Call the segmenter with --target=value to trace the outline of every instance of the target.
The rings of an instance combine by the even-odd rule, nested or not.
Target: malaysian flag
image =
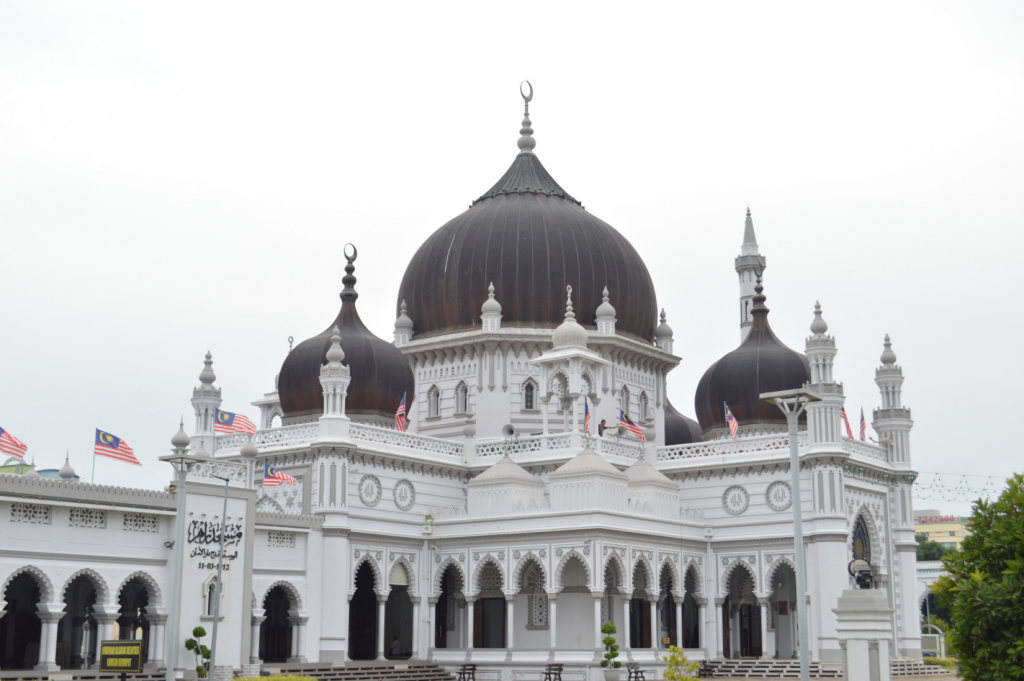
[[[405,432],[407,428],[406,409],[406,393],[403,393],[403,397],[395,415],[395,426],[398,431]]]
[[[244,432],[251,435],[255,434],[257,429],[254,423],[249,419],[243,415],[217,409],[215,412],[215,420],[214,433],[225,434]]]
[[[738,427],[738,423],[728,406],[727,403],[723,402],[725,417],[730,433],[732,439],[736,439]]]
[[[8,455],[22,459],[27,451],[27,446],[4,429],[0,427],[0,451]]]
[[[584,428],[584,432],[589,433],[590,423],[590,415],[588,401],[585,395],[585,405]]]
[[[636,436],[641,442],[646,442],[646,438],[640,428],[626,415],[624,411],[620,409],[620,425],[628,431]]]
[[[263,484],[263,488],[276,486],[282,484],[297,484],[296,478],[280,471],[268,463],[265,466]]]
[[[841,416],[846,428],[847,435],[851,440],[854,439],[849,421],[847,415],[845,411],[845,407],[841,407]]]
[[[96,429],[94,455],[97,455],[115,459],[123,462],[142,466],[141,462],[135,456],[132,448],[128,446],[126,442],[119,438],[99,429]]]
[[[863,410],[863,406],[861,409],[860,432],[860,440],[865,442],[866,438],[866,422]]]

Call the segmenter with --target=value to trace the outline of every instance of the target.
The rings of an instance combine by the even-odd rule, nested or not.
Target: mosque
[[[894,656],[921,657],[911,485],[910,410],[901,404],[903,376],[887,335],[875,377],[881,395],[872,423],[877,443],[849,438],[842,422],[843,385],[832,372],[838,345],[816,305],[803,353],[785,346],[771,330],[760,254],[749,210],[737,259],[739,344],[707,369],[697,386],[692,419],[668,402],[666,383],[681,359],[673,352],[673,335],[642,257],[617,230],[591,213],[553,178],[537,156],[528,99],[515,157],[507,171],[464,212],[428,236],[411,260],[398,289],[393,340],[378,339],[359,319],[355,247],[347,247],[340,311],[324,310],[324,332],[293,347],[276,374],[273,390],[253,402],[260,414],[257,434],[214,435],[214,414],[223,399],[209,352],[191,399],[196,419],[191,437],[179,430],[172,447],[192,460],[185,479],[164,492],[77,483],[69,465],[56,478],[0,474],[0,569],[6,611],[0,622],[1,669],[75,670],[96,666],[96,640],[142,638],[148,668],[194,666],[182,642],[195,625],[219,622],[218,664],[233,667],[370,660],[432,661],[449,669],[472,662],[487,679],[535,678],[538,665],[560,662],[574,678],[600,679],[602,623],[614,624],[622,661],[654,666],[669,645],[681,646],[692,660],[795,658],[798,610],[807,608],[813,662],[836,666],[842,658],[833,608],[851,581],[846,568],[855,557],[867,561],[890,606]],[[788,431],[784,413],[759,395],[799,387],[818,395],[799,426],[800,484],[808,574],[806,594],[796,593]],[[295,478],[295,484],[262,487],[265,463]],[[219,604],[216,571],[221,531],[226,545]],[[616,428],[622,410],[647,438]],[[405,398],[408,429],[396,429],[396,412]],[[739,424],[731,435],[724,404]]]

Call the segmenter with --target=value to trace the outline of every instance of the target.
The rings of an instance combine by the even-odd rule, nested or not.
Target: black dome
[[[665,412],[665,444],[668,446],[693,443],[701,441],[701,430],[699,424],[694,420],[685,416],[675,409],[671,403],[666,399]]]
[[[609,287],[610,301],[617,311],[616,330],[650,343],[653,338],[657,307],[653,282],[642,259],[626,239],[611,226],[591,214],[557,184],[532,152],[520,153],[501,180],[468,209],[432,234],[414,255],[406,271],[396,303],[396,317],[402,300],[406,301],[416,337],[480,328],[481,305],[486,299],[489,283],[494,282],[496,298],[502,307],[502,326],[555,328],[564,320],[566,284],[573,286],[573,302],[579,324],[593,325],[604,286]]]
[[[705,434],[716,428],[727,428],[723,405],[727,403],[740,427],[751,424],[786,424],[786,418],[779,408],[760,400],[761,393],[801,388],[810,379],[809,364],[806,356],[788,348],[773,334],[767,319],[768,312],[760,283],[758,283],[751,313],[753,320],[750,332],[738,348],[721,358],[707,370],[699,382],[695,397],[696,415]]]
[[[350,368],[351,381],[347,392],[345,412],[350,416],[376,416],[392,420],[403,396],[407,393],[407,409],[415,394],[414,378],[407,359],[394,345],[375,336],[365,327],[357,312],[355,302],[358,295],[353,287],[356,279],[352,274],[354,267],[351,262],[346,266],[345,289],[341,294],[342,306],[337,317],[322,333],[301,343],[290,352],[282,366],[278,382],[278,391],[285,419],[323,414],[323,394],[319,379],[321,366],[327,364],[326,354],[331,345],[331,335],[334,325],[338,326],[341,338],[340,344],[346,356],[342,363]]]

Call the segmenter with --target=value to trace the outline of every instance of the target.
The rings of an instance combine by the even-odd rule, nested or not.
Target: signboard
[[[128,640],[101,641],[99,672],[132,673],[142,673],[142,651],[143,641],[139,640],[132,641]]]

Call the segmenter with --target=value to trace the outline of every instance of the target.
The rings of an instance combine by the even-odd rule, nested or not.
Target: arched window
[[[649,418],[648,409],[648,399],[645,393],[641,393],[639,397],[639,420],[646,420]]]
[[[464,383],[460,383],[456,389],[456,413],[460,414],[464,414],[468,412],[468,386]]]
[[[534,410],[536,401],[536,388],[532,382],[527,382],[524,389],[523,409],[528,410]]]
[[[626,416],[630,416],[630,394],[627,387],[623,386],[620,391],[620,408]]]
[[[440,391],[436,386],[429,389],[428,394],[428,417],[436,417],[440,416]]]
[[[215,608],[217,584],[216,578],[210,581],[207,589],[206,599],[207,603],[206,614],[209,617],[213,617]]]
[[[853,559],[863,559],[870,564],[871,562],[871,550],[869,534],[866,524],[862,516],[858,516],[854,527],[853,542]]]

